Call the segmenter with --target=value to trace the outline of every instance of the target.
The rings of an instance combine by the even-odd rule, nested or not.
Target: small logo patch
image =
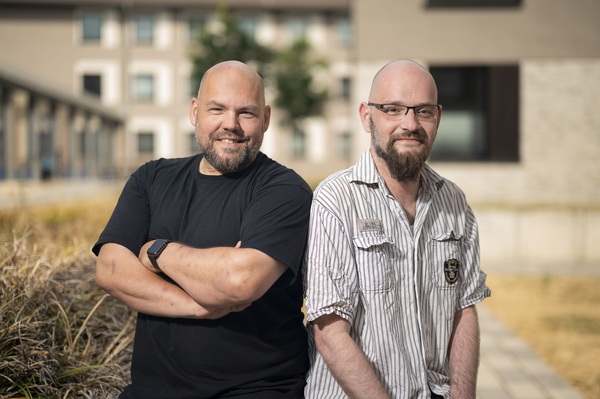
[[[459,261],[455,259],[450,259],[444,262],[444,273],[446,281],[451,285],[455,283],[458,279],[459,275]]]
[[[383,232],[383,225],[381,220],[373,219],[360,219],[359,222],[359,228],[361,232],[368,231],[376,231]]]

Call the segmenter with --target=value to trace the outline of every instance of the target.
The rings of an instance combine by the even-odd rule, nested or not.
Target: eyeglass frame
[[[399,104],[387,103],[379,104],[377,103],[367,102],[367,106],[373,106],[380,111],[387,115],[387,113],[383,110],[383,106],[388,105],[406,107],[406,113],[401,117],[400,121],[404,119],[408,114],[411,109],[412,109],[416,119],[419,119],[418,115],[415,109],[430,106],[434,106],[437,108],[438,114],[441,107],[441,104],[427,104],[416,106],[412,106],[412,107]],[[438,119],[437,113],[435,118],[430,121],[434,121]]]

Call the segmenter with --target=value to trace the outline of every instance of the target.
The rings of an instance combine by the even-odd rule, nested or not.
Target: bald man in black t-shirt
[[[97,256],[96,281],[105,290],[138,312],[132,367],[132,383],[122,393],[121,398],[214,398],[237,397],[266,398],[301,398],[308,364],[305,331],[303,325],[300,266],[307,235],[311,190],[297,174],[265,156],[259,150],[270,119],[270,107],[265,105],[263,84],[256,72],[242,63],[231,61],[216,65],[204,75],[197,98],[192,99],[190,116],[203,155],[177,159],[161,159],[144,164],[129,179],[110,220],[93,249]]]

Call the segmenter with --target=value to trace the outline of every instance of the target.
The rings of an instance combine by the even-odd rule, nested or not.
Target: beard
[[[235,172],[243,169],[250,165],[258,155],[262,141],[251,142],[249,138],[234,132],[229,132],[222,131],[211,133],[206,141],[202,141],[196,133],[197,142],[204,157],[209,164],[218,171],[224,174]],[[246,142],[241,151],[238,152],[237,155],[230,157],[224,157],[219,155],[214,147],[214,142],[222,138],[233,138]],[[231,154],[235,154],[236,150],[230,149],[224,149],[225,153]]]
[[[418,181],[422,169],[431,152],[432,144],[430,144],[427,136],[419,133],[406,131],[392,134],[384,148],[380,144],[377,140],[378,132],[376,127],[371,118],[369,124],[371,131],[371,143],[376,154],[385,162],[392,177],[399,182],[404,183]],[[413,151],[408,150],[401,152],[394,149],[394,145],[395,141],[404,138],[415,138],[421,141],[423,145],[420,149]]]

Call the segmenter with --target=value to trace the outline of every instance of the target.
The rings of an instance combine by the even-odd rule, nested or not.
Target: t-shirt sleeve
[[[256,192],[244,214],[241,227],[241,248],[254,248],[287,265],[289,270],[283,281],[278,283],[289,284],[294,280],[298,273],[302,259],[307,238],[310,207],[312,195],[310,189],[302,184],[282,184],[276,183],[267,185]]]
[[[150,223],[150,208],[148,195],[147,180],[144,173],[147,172],[148,163],[131,175],[124,188],[108,223],[92,250],[97,256],[102,245],[106,243],[115,243],[124,246],[137,256],[141,248],[148,240],[148,234]]]
[[[313,201],[310,220],[310,228],[303,273],[307,314],[307,320],[311,322],[323,315],[330,314],[336,314],[352,323],[354,319],[359,297],[358,279],[354,268],[353,249],[352,244],[340,220],[317,201]]]

